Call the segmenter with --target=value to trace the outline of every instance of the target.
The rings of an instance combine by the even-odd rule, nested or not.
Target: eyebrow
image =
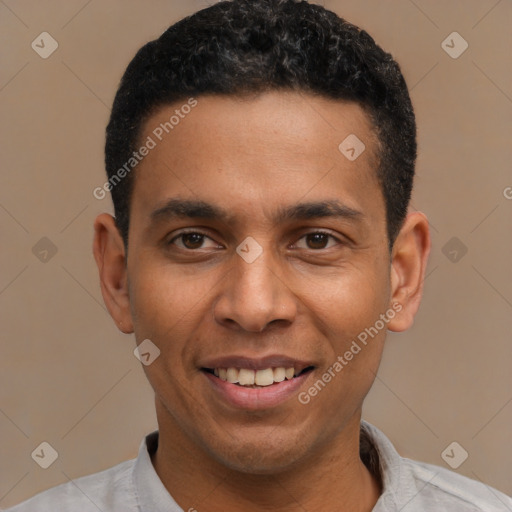
[[[166,201],[164,205],[156,209],[150,215],[151,222],[158,222],[178,218],[188,218],[214,220],[221,221],[227,223],[234,223],[234,215],[221,207],[199,200],[192,200],[172,198]],[[305,202],[281,208],[276,213],[273,219],[275,223],[281,223],[285,221],[298,220],[307,220],[321,218],[340,218],[359,221],[364,218],[364,214],[360,211],[351,208],[337,200],[324,200],[326,201],[309,202]]]

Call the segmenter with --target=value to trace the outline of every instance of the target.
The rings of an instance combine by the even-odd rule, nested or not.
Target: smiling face
[[[137,167],[131,207],[127,270],[124,275],[120,238],[115,242],[117,267],[118,286],[102,285],[108,308],[125,333],[134,331],[138,343],[149,338],[160,350],[160,356],[144,369],[155,392],[160,435],[186,447],[190,453],[243,472],[269,473],[293,467],[350,432],[358,432],[361,406],[377,372],[387,327],[402,330],[408,322],[404,276],[393,270],[388,245],[384,199],[376,177],[376,140],[367,117],[359,105],[289,92],[272,92],[249,98],[200,96],[196,107],[157,144]],[[402,297],[403,311],[366,341],[352,358],[343,357],[360,334],[374,325]],[[141,140],[146,140],[160,124],[168,121],[179,105],[165,106],[147,121]],[[365,144],[365,150],[353,161],[337,147],[352,133]],[[321,378],[316,394],[309,390]]]

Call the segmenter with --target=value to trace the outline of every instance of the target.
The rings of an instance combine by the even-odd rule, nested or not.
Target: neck
[[[249,474],[233,470],[219,463],[193,443],[167,416],[159,417],[159,446],[152,459],[156,471],[167,490],[184,510],[204,510],[206,505],[209,512],[241,509],[247,512],[265,511],[296,512],[306,510],[310,512],[371,512],[381,493],[380,482],[362,462],[359,454],[360,412],[330,443],[292,468],[272,474]]]

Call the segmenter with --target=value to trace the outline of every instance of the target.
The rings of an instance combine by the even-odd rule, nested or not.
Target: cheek
[[[313,312],[312,318],[318,330],[322,332],[329,345],[324,348],[325,367],[321,368],[312,385],[307,392],[310,397],[318,396],[316,403],[321,410],[330,409],[338,422],[348,409],[354,411],[359,407],[374,381],[380,361],[387,330],[387,323],[381,320],[381,315],[387,313],[389,294],[389,286],[386,269],[377,264],[369,265],[353,266],[337,273],[330,279],[324,279],[321,286],[309,288],[307,307]],[[340,409],[340,403],[345,404]]]
[[[329,275],[300,277],[298,284],[301,300],[304,304],[317,328],[331,341],[332,349],[338,353],[344,350],[348,340],[355,338],[365,329],[373,325],[381,313],[385,312],[389,299],[389,282],[387,270],[381,266],[364,264],[349,264],[344,268],[337,268]]]
[[[195,378],[196,369],[193,365],[191,355],[195,348],[195,332],[199,329],[207,314],[204,310],[208,293],[215,285],[215,280],[203,275],[199,278],[179,272],[170,265],[153,262],[145,262],[137,259],[136,272],[130,280],[130,299],[134,316],[135,336],[138,343],[148,338],[160,349],[160,355],[154,362],[143,368],[149,381],[155,392],[164,403],[174,404],[171,410],[190,409],[188,414],[192,415],[196,400],[190,401],[189,395],[194,393],[189,389],[187,382]]]
[[[132,277],[130,284],[130,299],[134,320],[136,337],[138,341],[148,338],[155,342],[162,351],[177,353],[183,350],[180,344],[189,338],[193,330],[198,327],[205,314],[204,308],[209,294],[214,288],[216,281],[213,275],[202,273],[200,277],[192,275],[184,275],[182,270],[178,271],[170,265],[144,264],[140,259],[137,263],[137,271]]]

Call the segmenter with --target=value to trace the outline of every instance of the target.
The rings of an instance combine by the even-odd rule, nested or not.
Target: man
[[[413,181],[416,152],[415,121],[409,95],[398,65],[369,35],[319,6],[291,0],[237,0],[216,4],[170,27],[160,38],[144,46],[129,65],[117,93],[107,131],[106,151],[107,185],[94,193],[112,192],[116,218],[103,214],[96,218],[94,248],[104,300],[113,319],[124,333],[134,333],[144,370],[154,390],[159,430],[143,439],[137,459],[44,492],[11,511],[261,511],[512,511],[511,498],[442,468],[402,459],[381,431],[361,420],[362,404],[376,376],[387,332],[408,330],[419,307],[430,245],[428,223],[424,214],[407,212]]]

